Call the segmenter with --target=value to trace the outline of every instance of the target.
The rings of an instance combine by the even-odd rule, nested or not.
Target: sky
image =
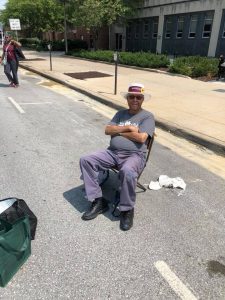
[[[7,1],[8,0],[0,0],[0,9],[4,8],[4,6]]]

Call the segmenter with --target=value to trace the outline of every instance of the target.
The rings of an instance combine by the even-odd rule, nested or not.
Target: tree
[[[122,0],[85,0],[81,1],[77,0],[71,0],[68,9],[68,18],[77,26],[81,26],[90,29],[94,36],[95,43],[94,47],[96,46],[96,42],[98,38],[98,33],[100,28],[104,26],[109,26],[119,20],[125,20],[126,17],[132,15],[137,4],[137,1],[131,0],[124,1]]]
[[[40,37],[42,32],[57,31],[63,31],[64,10],[63,7],[65,1],[66,17],[68,23],[76,25],[77,26],[84,27],[91,30],[96,44],[98,37],[99,29],[105,26],[109,26],[119,20],[125,20],[126,16],[131,15],[139,1],[131,0],[8,0],[5,9],[0,14],[0,19],[5,25],[9,24],[9,18],[19,18],[23,29],[27,31],[29,36],[36,36]]]
[[[20,19],[21,24],[22,28],[28,32],[29,36],[40,36],[42,32],[54,31],[58,30],[62,30],[63,26],[63,15],[61,5],[57,1],[53,0],[8,0],[4,10],[0,13],[0,20],[6,25],[10,24],[9,23],[8,19],[12,18],[16,18]]]

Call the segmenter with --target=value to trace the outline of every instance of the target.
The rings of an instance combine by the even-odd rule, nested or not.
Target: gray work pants
[[[119,173],[120,185],[120,203],[119,207],[120,211],[125,211],[129,210],[133,208],[135,204],[136,196],[135,190],[138,176],[144,168],[146,160],[144,153],[125,151],[112,151],[107,149],[107,150],[98,151],[89,155],[84,156],[80,158],[80,167],[82,175],[84,182],[86,194],[89,201],[92,201],[97,198],[102,197],[102,191],[98,180],[99,176],[99,172],[107,170],[114,166],[118,167]]]
[[[10,83],[13,83],[17,85],[19,84],[18,79],[17,70],[18,72],[18,62],[16,60],[12,60],[8,62],[7,63],[4,67],[4,72],[8,79]]]

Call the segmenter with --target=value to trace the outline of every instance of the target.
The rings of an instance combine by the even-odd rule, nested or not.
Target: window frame
[[[154,19],[152,25],[152,39],[157,39],[158,35],[158,29],[159,23],[158,19]],[[153,30],[155,29],[155,25],[157,25],[157,31]]]
[[[224,24],[222,32],[222,38],[225,39],[225,18],[224,20]]]
[[[202,38],[204,39],[208,39],[212,36],[211,35],[213,23],[213,13],[209,12],[211,13],[206,13],[204,19],[204,21],[202,33]],[[206,24],[206,21],[211,21],[211,25],[210,23],[211,28],[210,28],[211,30],[209,31],[210,30],[205,30],[205,26],[210,24]],[[210,34],[208,36],[204,36],[205,32],[206,33]]]
[[[131,39],[131,24],[128,24],[127,29],[127,39]]]
[[[184,16],[178,16],[177,23],[176,38],[176,39],[180,39],[183,38],[184,28],[185,19]],[[179,25],[182,24],[182,31],[179,31]],[[178,34],[181,34],[181,36],[178,36]],[[179,20],[183,19],[182,20],[182,21]]]
[[[198,19],[198,14],[192,14],[190,19],[189,30],[188,38],[191,39],[197,38],[196,37],[197,29],[198,21],[199,17]],[[193,21],[195,21],[195,31],[191,31],[191,26]],[[190,36],[191,34],[195,34],[195,36]],[[193,20],[194,17],[196,17],[196,20]]]
[[[172,31],[172,17],[167,17],[166,21],[165,30],[165,39],[171,39]],[[168,27],[168,22],[170,25],[170,33],[169,34],[171,35],[167,36],[168,32],[167,33]]]
[[[143,22],[143,38],[146,39],[149,37],[150,27],[150,20],[149,19],[145,19]],[[147,31],[145,30],[146,28],[146,23],[147,25]]]
[[[139,39],[139,31],[140,27],[139,29],[140,25],[138,21],[136,24],[135,22],[134,29],[134,39]]]

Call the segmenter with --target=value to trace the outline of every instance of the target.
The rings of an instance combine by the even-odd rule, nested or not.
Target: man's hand
[[[129,125],[129,131],[132,132],[139,132],[139,128],[137,126]]]
[[[145,143],[148,137],[148,134],[144,132],[143,133],[135,132],[123,132],[125,133],[121,133],[121,137],[122,136],[132,141],[137,142],[142,144]]]
[[[105,134],[107,135],[111,135],[111,136],[122,133],[129,132],[138,132],[138,127],[137,127],[130,125],[123,126],[113,125],[107,125],[105,129]]]
[[[120,135],[130,140],[140,143],[145,143],[148,137],[148,134],[146,133],[140,133],[138,127],[131,125],[122,126],[114,125],[107,125],[105,129],[105,134],[108,135],[115,136],[119,134]]]
[[[10,43],[16,47],[21,47],[21,43],[18,42],[14,40],[11,40]]]

